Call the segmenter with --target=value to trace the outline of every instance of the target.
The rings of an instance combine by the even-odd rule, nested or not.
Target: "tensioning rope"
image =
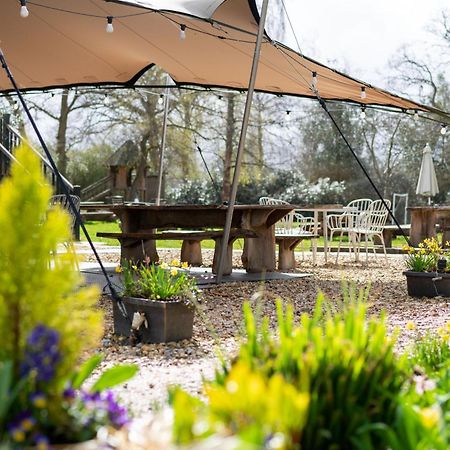
[[[20,91],[6,61],[5,57],[1,48],[0,49],[0,62],[17,95],[22,106],[44,151],[49,162],[58,181],[62,187],[63,192],[66,196],[69,204],[92,250],[104,276],[112,299],[115,301],[121,313],[126,319],[130,320],[121,299],[110,280],[103,264],[98,254],[87,230],[81,218],[80,213],[76,207],[72,198],[69,190],[63,179],[61,174],[41,134]]]

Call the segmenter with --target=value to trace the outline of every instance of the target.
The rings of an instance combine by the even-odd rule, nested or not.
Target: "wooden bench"
[[[278,269],[282,270],[295,269],[295,249],[300,242],[305,239],[315,239],[319,236],[310,232],[302,231],[295,232],[297,231],[293,229],[288,232],[275,232],[275,240],[279,247]]]
[[[401,230],[397,227],[398,226],[394,224],[392,225],[385,225],[383,229],[383,238],[385,243],[385,247],[388,248],[392,248],[392,241],[394,237],[402,235],[402,234]],[[409,236],[410,232],[411,226],[410,224],[403,224],[405,225],[401,225],[401,227],[405,235]]]
[[[130,232],[126,233],[118,232],[98,232],[96,236],[118,239],[121,245],[121,260],[143,261],[148,256],[151,262],[157,262],[159,258],[157,254],[149,255],[145,254],[145,242],[153,240],[183,240],[181,251],[181,261],[186,262],[192,266],[202,265],[201,240],[211,239],[215,241],[215,248],[212,272],[217,273],[222,245],[223,231],[219,230],[203,231],[180,230],[168,231],[155,233],[149,232]],[[232,250],[233,242],[239,238],[254,238],[259,236],[255,232],[245,229],[232,229],[230,233],[230,237],[226,247],[227,251],[224,274],[230,274],[232,270]]]

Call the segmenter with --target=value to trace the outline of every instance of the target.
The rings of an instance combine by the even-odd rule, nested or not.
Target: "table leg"
[[[121,241],[121,263],[131,261],[135,263],[142,262],[148,258],[150,262],[159,262],[159,257],[156,248],[156,242],[153,240],[132,240],[126,239]]]
[[[411,210],[411,222],[410,239],[411,245],[416,246],[426,238],[431,238],[436,236],[436,231],[435,227],[436,221],[436,211],[429,209],[431,210]]]
[[[274,227],[272,226],[268,228],[260,227],[254,230],[258,233],[258,238],[249,238],[245,239],[244,250],[242,259],[246,271],[251,273],[270,272],[274,271],[276,267],[275,244]]]
[[[328,236],[327,217],[327,210],[323,211],[323,229],[324,249],[324,257],[325,263],[327,263],[328,251]]]
[[[184,239],[182,244],[181,251],[181,262],[187,262],[191,266],[202,266],[202,259],[201,244],[199,240],[192,240]]]
[[[315,209],[314,214],[314,226],[313,228],[315,237],[316,236],[318,236],[319,220],[319,211]],[[312,253],[313,265],[317,264],[316,263],[317,247],[317,239],[315,238],[313,239],[312,240]]]

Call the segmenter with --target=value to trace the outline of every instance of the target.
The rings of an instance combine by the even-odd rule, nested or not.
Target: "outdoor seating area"
[[[410,2],[408,13],[388,1],[372,2],[369,10],[355,0],[314,2],[251,0],[8,0],[0,5],[0,364],[0,450],[450,450],[450,159],[448,133],[450,126],[449,7],[441,2]],[[333,66],[314,59],[323,54]]]

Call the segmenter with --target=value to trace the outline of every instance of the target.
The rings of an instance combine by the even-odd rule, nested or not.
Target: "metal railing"
[[[85,202],[86,201],[94,199],[97,195],[101,194],[110,189],[112,179],[113,179],[112,175],[108,175],[98,180],[92,184],[86,187],[81,190],[81,196]]]

